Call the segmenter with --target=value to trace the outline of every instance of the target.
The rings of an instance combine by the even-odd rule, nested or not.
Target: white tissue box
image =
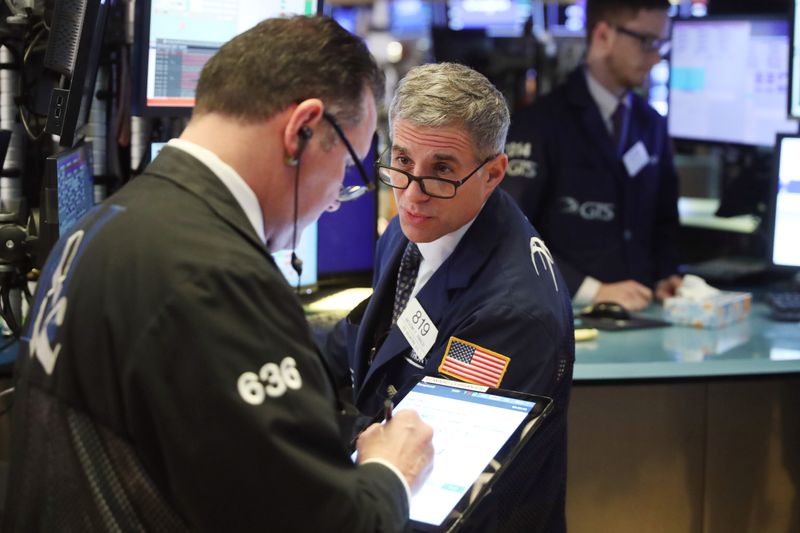
[[[698,300],[681,297],[666,298],[663,309],[664,319],[675,324],[688,325],[698,328],[719,328],[742,320],[749,315],[752,301],[752,294],[743,292],[721,292]]]

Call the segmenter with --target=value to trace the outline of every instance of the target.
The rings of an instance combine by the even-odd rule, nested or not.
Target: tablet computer
[[[469,516],[507,468],[513,468],[513,459],[532,437],[536,428],[553,407],[550,398],[425,376],[397,405],[394,412],[413,408],[433,429],[434,460],[432,470],[425,483],[412,498],[410,505],[410,516],[413,529],[424,531],[454,531],[469,520]]]

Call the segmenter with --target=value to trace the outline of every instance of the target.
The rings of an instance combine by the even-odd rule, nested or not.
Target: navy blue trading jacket
[[[587,275],[606,283],[634,279],[648,286],[677,272],[676,234],[679,226],[677,207],[678,187],[665,120],[638,95],[632,95],[629,124],[622,149],[623,154],[641,140],[649,157],[646,165],[631,178],[616,150],[596,104],[589,93],[582,65],[572,72],[565,83],[513,117],[508,139],[509,170],[503,186],[518,200],[524,212],[546,241],[573,296]]]
[[[362,412],[373,416],[380,411],[389,389],[396,389],[400,399],[422,375],[448,377],[438,372],[449,338],[453,336],[511,358],[499,387],[555,398],[554,411],[533,440],[536,449],[506,481],[505,487],[496,487],[498,506],[483,523],[478,517],[473,524],[476,531],[563,531],[566,470],[566,416],[574,357],[574,339],[571,304],[564,281],[538,248],[538,235],[510,196],[499,188],[488,199],[481,212],[453,252],[416,296],[439,333],[422,370],[407,359],[411,347],[397,326],[389,327],[400,259],[408,242],[396,217],[378,242],[372,297],[360,305],[338,327],[333,340],[329,339],[327,356],[335,359],[345,343],[354,387],[355,403]]]

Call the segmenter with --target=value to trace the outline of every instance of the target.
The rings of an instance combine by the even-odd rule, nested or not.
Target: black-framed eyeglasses
[[[624,26],[611,24],[611,26],[614,30],[637,40],[640,44],[642,51],[646,53],[654,52],[658,52],[661,57],[666,56],[669,52],[671,48],[671,39],[638,32],[624,27]]]
[[[375,189],[375,183],[371,181],[360,159],[356,153],[353,147],[336,121],[333,116],[324,111],[323,117],[333,128],[345,146],[365,185],[357,185],[343,186],[339,192],[338,201],[343,202],[351,201],[361,197],[366,193]]]
[[[422,192],[427,195],[435,198],[446,199],[452,198],[456,196],[457,189],[465,183],[483,167],[486,163],[496,158],[499,153],[485,159],[471,172],[465,177],[460,180],[451,180],[443,178],[430,176],[416,176],[408,172],[381,163],[382,158],[376,163],[378,177],[380,181],[389,186],[396,189],[407,189],[412,182],[417,182]]]

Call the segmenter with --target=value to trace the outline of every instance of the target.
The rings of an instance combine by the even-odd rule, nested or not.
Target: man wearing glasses
[[[377,167],[380,181],[393,188],[398,213],[378,242],[372,297],[353,310],[329,339],[327,355],[336,361],[347,358],[356,406],[369,417],[379,413],[387,400],[398,400],[424,375],[554,397],[556,409],[535,437],[529,455],[516,461],[508,479],[494,489],[491,502],[482,508],[486,514],[475,518],[470,526],[476,531],[558,531],[564,529],[564,494],[566,471],[566,414],[574,357],[572,317],[568,293],[547,248],[511,197],[498,187],[505,174],[507,158],[503,150],[510,116],[502,94],[482,75],[462,65],[444,63],[413,68],[399,84],[389,111],[391,140]]]
[[[558,261],[576,305],[605,301],[615,301],[632,310],[642,309],[653,300],[672,296],[679,285],[675,240],[678,227],[678,187],[665,120],[632,90],[645,82],[653,66],[670,51],[668,5],[667,0],[587,0],[587,51],[585,64],[578,67],[560,87],[514,117],[507,145],[510,178],[505,185],[520,203],[527,216],[545,238]]]
[[[358,466],[347,449],[351,435],[342,434],[333,380],[312,340],[299,303],[269,253],[291,247],[295,235],[334,203],[354,198],[359,191],[341,189],[345,166],[366,156],[376,125],[376,100],[382,97],[384,78],[362,41],[325,17],[268,19],[224,45],[202,70],[193,117],[180,138],[169,143],[144,173],[92,211],[54,249],[42,275],[26,337],[20,344],[8,497],[4,510],[4,531],[403,531],[407,526],[410,494],[424,479],[433,455],[430,429],[415,412],[399,412],[389,424],[371,426],[358,438]]]

